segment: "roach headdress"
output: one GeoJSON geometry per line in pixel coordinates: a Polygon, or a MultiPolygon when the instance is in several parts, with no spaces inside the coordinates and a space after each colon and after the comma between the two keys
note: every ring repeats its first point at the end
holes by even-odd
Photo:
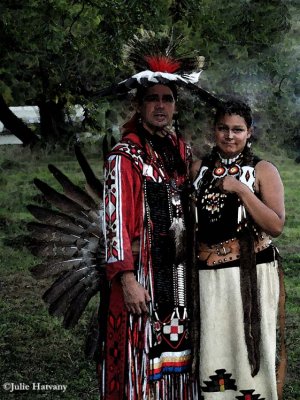
{"type": "Polygon", "coordinates": [[[127,65],[131,64],[135,72],[132,76],[116,84],[97,92],[96,95],[102,97],[112,95],[124,94],[141,86],[146,87],[156,84],[166,84],[170,83],[187,88],[196,94],[201,99],[213,106],[217,106],[221,101],[210,93],[197,85],[204,63],[204,57],[195,52],[191,54],[184,53],[179,50],[183,42],[183,38],[179,37],[175,39],[173,35],[168,36],[164,35],[158,36],[153,33],[145,32],[140,36],[134,36],[125,47],[124,52],[124,59],[127,65]]]}

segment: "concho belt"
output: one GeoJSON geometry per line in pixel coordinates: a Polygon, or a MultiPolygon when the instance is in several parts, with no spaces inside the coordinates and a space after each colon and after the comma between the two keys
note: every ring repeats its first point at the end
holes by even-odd
{"type": "MultiPolygon", "coordinates": [[[[205,261],[208,266],[212,266],[223,263],[234,261],[240,258],[240,246],[239,242],[237,238],[233,238],[214,245],[208,246],[207,244],[203,243],[200,244],[197,258],[201,261],[205,261]]],[[[255,254],[267,248],[272,242],[269,236],[263,234],[259,240],[254,242],[254,248],[255,254]]]]}

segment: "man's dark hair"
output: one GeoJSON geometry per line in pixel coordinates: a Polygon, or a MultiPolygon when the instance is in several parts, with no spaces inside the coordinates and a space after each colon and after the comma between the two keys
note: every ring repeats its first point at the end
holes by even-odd
{"type": "Polygon", "coordinates": [[[163,85],[169,87],[172,92],[175,100],[177,100],[177,96],[178,94],[176,85],[171,83],[167,83],[167,84],[158,82],[151,85],[145,86],[138,86],[137,91],[135,97],[138,104],[141,105],[148,89],[153,86],[158,85],[163,85]]]}
{"type": "Polygon", "coordinates": [[[252,126],[253,119],[252,117],[252,113],[250,107],[245,103],[240,100],[235,99],[231,99],[224,102],[223,102],[217,107],[214,119],[214,125],[216,125],[220,119],[226,115],[226,114],[231,115],[237,115],[241,116],[245,121],[248,129],[252,126]]]}

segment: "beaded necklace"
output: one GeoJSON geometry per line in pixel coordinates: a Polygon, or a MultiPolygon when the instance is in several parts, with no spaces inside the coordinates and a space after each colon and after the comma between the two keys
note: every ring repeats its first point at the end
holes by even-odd
{"type": "MultiPolygon", "coordinates": [[[[174,221],[174,217],[177,220],[182,219],[182,214],[183,212],[181,204],[180,193],[183,190],[179,188],[178,181],[178,173],[175,167],[176,167],[175,157],[173,151],[166,151],[162,146],[160,153],[156,149],[161,139],[155,141],[151,138],[147,137],[146,140],[149,146],[151,162],[156,165],[166,186],[169,200],[169,205],[170,219],[174,221]]],[[[166,138],[162,138],[161,142],[168,139],[166,138]]],[[[172,146],[170,139],[169,146],[172,146]]]]}
{"type": "MultiPolygon", "coordinates": [[[[166,137],[159,139],[147,136],[146,141],[149,150],[150,164],[154,165],[160,173],[162,181],[166,188],[171,225],[169,230],[175,241],[176,255],[175,260],[180,251],[177,249],[184,247],[184,237],[185,229],[183,217],[183,212],[180,194],[182,190],[178,184],[178,172],[176,166],[176,155],[172,148],[173,144],[171,140],[166,137]],[[169,149],[165,148],[168,144],[169,149]]],[[[170,319],[171,321],[175,317],[185,320],[187,317],[186,302],[187,304],[186,293],[186,280],[185,263],[177,262],[173,266],[173,287],[174,309],[170,319]],[[182,313],[180,313],[179,309],[182,309],[182,313]]],[[[147,200],[146,183],[144,187],[145,192],[146,206],[146,211],[148,222],[150,221],[150,212],[147,200]]],[[[157,322],[162,326],[169,323],[160,321],[158,314],[158,310],[154,309],[154,314],[157,322]]],[[[151,230],[149,222],[148,224],[148,233],[150,239],[151,237],[151,230]]]]}
{"type": "Polygon", "coordinates": [[[242,162],[243,156],[240,152],[236,157],[228,159],[227,158],[223,159],[219,153],[217,153],[219,157],[219,161],[218,159],[216,163],[217,164],[213,170],[212,174],[214,178],[219,179],[225,177],[226,175],[235,176],[240,176],[241,169],[240,164],[242,162]]]}

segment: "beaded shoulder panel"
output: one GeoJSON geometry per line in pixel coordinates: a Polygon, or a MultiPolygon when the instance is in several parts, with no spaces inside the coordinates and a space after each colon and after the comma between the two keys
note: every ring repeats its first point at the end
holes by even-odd
{"type": "Polygon", "coordinates": [[[132,161],[134,166],[141,175],[142,175],[143,171],[144,160],[143,158],[145,153],[140,145],[130,140],[125,140],[115,145],[110,154],[111,155],[122,155],[126,157],[132,161]]]}

